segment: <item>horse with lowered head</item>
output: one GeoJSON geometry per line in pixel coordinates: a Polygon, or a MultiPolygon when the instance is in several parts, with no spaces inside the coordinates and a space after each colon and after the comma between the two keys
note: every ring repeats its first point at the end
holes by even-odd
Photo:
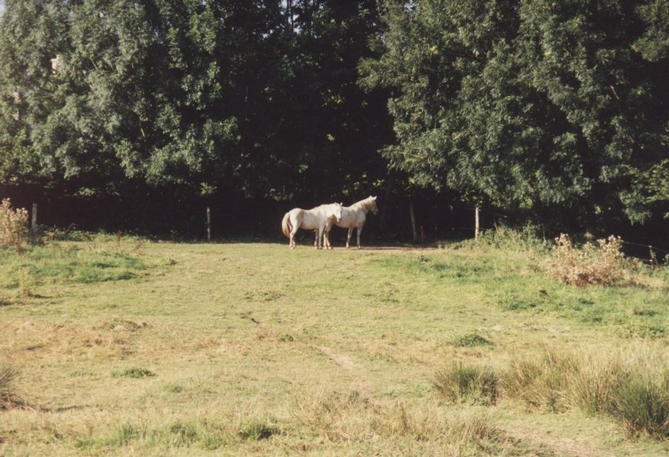
{"type": "Polygon", "coordinates": [[[342,216],[340,219],[330,221],[326,228],[324,237],[329,241],[329,232],[333,224],[348,229],[346,244],[346,248],[349,248],[350,240],[352,235],[353,229],[357,229],[357,247],[361,248],[360,241],[361,233],[366,220],[366,215],[370,210],[374,215],[378,214],[378,210],[376,202],[377,196],[370,196],[347,207],[343,207],[342,216]]]}
{"type": "MultiPolygon", "coordinates": [[[[307,210],[299,208],[295,208],[286,213],[282,220],[282,231],[285,236],[289,238],[289,248],[294,249],[296,245],[294,239],[295,235],[300,228],[307,230],[314,230],[316,234],[315,248],[319,248],[323,247],[323,236],[327,226],[330,221],[335,222],[341,220],[343,207],[341,203],[322,204],[322,205],[307,210]]],[[[325,247],[329,248],[329,240],[325,239],[325,247]]]]}

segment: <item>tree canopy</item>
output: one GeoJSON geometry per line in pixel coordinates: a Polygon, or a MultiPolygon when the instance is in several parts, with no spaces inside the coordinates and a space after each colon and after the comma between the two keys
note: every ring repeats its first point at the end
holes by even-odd
{"type": "Polygon", "coordinates": [[[653,0],[643,2],[620,0],[595,1],[507,0],[426,0],[410,2],[387,1],[383,13],[384,31],[379,35],[380,57],[365,60],[362,65],[362,83],[367,87],[386,87],[393,91],[388,103],[398,141],[382,151],[392,167],[406,171],[417,183],[437,188],[454,188],[469,198],[509,209],[555,206],[578,207],[582,212],[609,217],[623,213],[633,222],[642,222],[657,212],[668,212],[669,68],[667,57],[669,34],[669,2],[653,0]]]}
{"type": "Polygon", "coordinates": [[[384,0],[248,0],[8,0],[0,22],[0,182],[16,185],[67,186],[69,192],[117,196],[125,186],[173,190],[207,198],[224,195],[280,201],[343,199],[394,187],[427,189],[510,211],[567,211],[587,223],[604,224],[611,219],[647,223],[669,216],[669,2],[665,0],[384,0]]]}

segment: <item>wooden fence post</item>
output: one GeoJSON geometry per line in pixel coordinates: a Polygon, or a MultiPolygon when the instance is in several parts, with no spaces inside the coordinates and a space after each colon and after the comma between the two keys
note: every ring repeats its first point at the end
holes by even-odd
{"type": "Polygon", "coordinates": [[[211,242],[211,213],[210,208],[208,205],[206,208],[206,222],[207,240],[211,242]]]}
{"type": "Polygon", "coordinates": [[[418,239],[418,236],[416,227],[416,223],[414,207],[413,201],[409,200],[409,207],[411,226],[412,228],[413,242],[416,243],[418,239]]]}
{"type": "Polygon", "coordinates": [[[474,235],[475,241],[477,241],[479,237],[479,209],[480,211],[479,205],[475,205],[475,230],[474,235]]]}
{"type": "Polygon", "coordinates": [[[31,228],[33,231],[36,230],[37,226],[37,215],[38,207],[37,203],[33,202],[32,204],[31,223],[31,228]]]}

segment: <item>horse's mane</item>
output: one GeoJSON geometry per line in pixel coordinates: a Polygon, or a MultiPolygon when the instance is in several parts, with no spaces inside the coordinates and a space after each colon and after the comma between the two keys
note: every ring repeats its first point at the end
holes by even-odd
{"type": "Polygon", "coordinates": [[[372,203],[374,198],[370,196],[351,205],[351,207],[359,207],[365,209],[371,206],[372,203]]]}

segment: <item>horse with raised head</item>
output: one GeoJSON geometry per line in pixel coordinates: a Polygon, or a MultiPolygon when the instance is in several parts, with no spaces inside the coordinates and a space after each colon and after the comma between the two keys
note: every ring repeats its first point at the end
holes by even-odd
{"type": "Polygon", "coordinates": [[[349,248],[350,240],[352,235],[353,229],[357,229],[357,247],[361,248],[360,241],[361,233],[365,223],[367,214],[370,210],[374,215],[378,214],[378,210],[376,202],[377,196],[370,196],[347,207],[343,207],[342,216],[339,220],[334,220],[329,223],[325,230],[324,238],[329,241],[329,232],[333,224],[348,229],[346,244],[346,248],[349,248]]]}
{"type": "MultiPolygon", "coordinates": [[[[343,208],[341,203],[331,203],[322,205],[307,210],[299,208],[295,208],[286,213],[282,220],[282,231],[285,236],[289,238],[289,248],[294,249],[296,245],[294,239],[295,235],[300,228],[307,230],[314,230],[316,234],[315,248],[319,248],[323,247],[324,235],[328,223],[333,223],[341,220],[342,216],[343,208]]],[[[325,247],[329,247],[329,241],[326,237],[325,242],[325,247]]]]}

